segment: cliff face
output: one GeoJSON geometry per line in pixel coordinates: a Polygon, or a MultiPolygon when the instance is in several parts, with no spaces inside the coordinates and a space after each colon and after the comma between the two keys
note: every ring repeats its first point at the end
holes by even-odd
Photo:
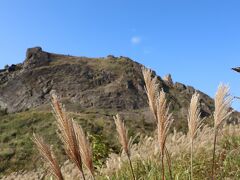
{"type": "MultiPolygon", "coordinates": [[[[92,58],[68,56],[45,52],[39,47],[27,49],[25,61],[21,64],[13,65],[4,70],[0,70],[0,105],[1,109],[6,109],[9,113],[14,112],[23,111],[49,103],[50,91],[55,90],[62,99],[81,108],[111,109],[120,110],[128,110],[139,109],[147,107],[147,98],[144,89],[144,82],[141,71],[142,65],[133,61],[126,57],[119,57],[109,56],[105,58],[92,58]]],[[[168,93],[169,99],[172,103],[172,109],[177,112],[176,115],[180,118],[186,117],[187,111],[192,94],[197,90],[192,87],[179,83],[174,83],[170,75],[168,77],[163,80],[159,77],[160,88],[162,88],[168,93]]],[[[214,108],[212,99],[204,93],[200,92],[201,96],[201,105],[203,116],[210,116],[214,108]]]]}
{"type": "Polygon", "coordinates": [[[141,73],[141,65],[128,59],[123,57],[117,58],[110,56],[107,58],[91,58],[67,56],[48,53],[41,50],[41,48],[32,48],[27,50],[26,59],[22,64],[11,66],[7,70],[0,73],[0,105],[2,109],[6,108],[8,112],[12,112],[23,111],[49,102],[49,94],[53,89],[63,98],[82,107],[86,108],[90,107],[97,108],[132,109],[140,108],[146,106],[146,97],[144,94],[144,84],[141,73]]]}

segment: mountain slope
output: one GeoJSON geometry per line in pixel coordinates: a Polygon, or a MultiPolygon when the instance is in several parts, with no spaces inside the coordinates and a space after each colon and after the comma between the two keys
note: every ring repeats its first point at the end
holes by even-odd
{"type": "MultiPolygon", "coordinates": [[[[0,105],[1,109],[6,109],[9,113],[23,111],[49,103],[49,94],[54,89],[62,98],[70,103],[78,105],[81,108],[98,108],[124,110],[139,109],[147,107],[147,100],[144,89],[144,83],[141,71],[142,65],[133,61],[130,58],[109,56],[106,58],[92,58],[68,56],[61,55],[44,52],[41,48],[31,48],[27,50],[26,58],[23,64],[13,65],[0,73],[0,105]]],[[[186,108],[191,96],[195,91],[194,87],[186,86],[180,83],[172,83],[171,81],[163,80],[159,77],[160,88],[162,88],[169,93],[170,100],[173,101],[173,109],[186,108]]],[[[202,92],[201,101],[204,114],[210,115],[213,109],[213,102],[211,98],[202,92]]]]}
{"type": "Polygon", "coordinates": [[[55,90],[62,97],[67,100],[84,108],[94,107],[95,108],[133,109],[140,108],[146,106],[146,97],[144,94],[144,83],[141,76],[141,66],[127,58],[116,58],[112,57],[95,59],[91,58],[75,57],[52,54],[42,51],[40,48],[28,49],[26,61],[22,64],[16,66],[15,70],[9,71],[5,71],[0,74],[0,104],[2,108],[6,108],[8,112],[17,112],[32,108],[49,102],[49,94],[51,90],[55,90]]]}
{"type": "MultiPolygon", "coordinates": [[[[55,91],[61,98],[67,109],[76,120],[89,132],[94,136],[96,135],[101,137],[101,143],[105,144],[114,151],[118,149],[112,116],[119,112],[123,115],[130,130],[130,134],[134,135],[138,132],[151,133],[155,129],[155,125],[148,108],[147,98],[144,88],[144,82],[141,70],[142,65],[126,57],[119,57],[109,56],[105,58],[96,58],[78,57],[49,53],[44,51],[39,47],[27,49],[26,58],[23,63],[6,67],[6,69],[0,71],[0,108],[2,113],[0,113],[0,162],[0,173],[7,173],[21,169],[32,169],[37,163],[38,155],[30,139],[34,131],[44,136],[46,140],[60,148],[60,145],[55,132],[56,127],[54,122],[54,118],[51,114],[50,101],[50,95],[51,91],[55,91]],[[34,162],[29,164],[29,161],[34,162]]],[[[186,130],[186,122],[187,110],[192,95],[196,90],[192,87],[177,82],[173,83],[170,75],[164,78],[158,77],[160,87],[166,92],[171,105],[175,120],[174,124],[177,129],[186,130]]],[[[211,118],[214,108],[214,101],[207,95],[198,91],[201,96],[201,106],[202,116],[211,118]]],[[[239,115],[236,111],[232,117],[233,121],[238,121],[239,115]]],[[[62,159],[63,150],[58,150],[58,156],[62,159]]]]}

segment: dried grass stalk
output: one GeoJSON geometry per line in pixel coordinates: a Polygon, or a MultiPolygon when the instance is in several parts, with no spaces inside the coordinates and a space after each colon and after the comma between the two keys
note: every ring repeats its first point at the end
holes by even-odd
{"type": "Polygon", "coordinates": [[[116,124],[116,129],[118,133],[119,141],[124,151],[127,155],[130,155],[130,149],[129,144],[128,133],[125,127],[125,125],[123,121],[121,119],[118,113],[115,117],[114,115],[115,126],[116,124]]]}
{"type": "Polygon", "coordinates": [[[150,109],[152,112],[156,121],[157,121],[157,96],[158,90],[157,77],[152,77],[153,75],[152,71],[149,69],[143,67],[142,70],[143,75],[145,83],[145,89],[148,99],[148,101],[150,109]]]}
{"type": "Polygon", "coordinates": [[[82,127],[75,122],[73,123],[74,127],[77,137],[77,141],[79,142],[79,146],[81,153],[81,155],[83,162],[87,168],[90,172],[94,180],[94,169],[93,162],[92,149],[90,143],[83,130],[82,127]]]}
{"type": "Polygon", "coordinates": [[[47,166],[48,166],[51,173],[55,178],[59,180],[63,180],[63,176],[61,172],[61,169],[56,159],[54,154],[51,150],[50,146],[44,142],[43,138],[34,134],[33,135],[33,141],[36,145],[39,152],[43,160],[47,166]]]}
{"type": "Polygon", "coordinates": [[[164,164],[164,153],[166,146],[165,148],[166,143],[166,139],[170,128],[170,126],[173,120],[172,115],[173,114],[169,113],[169,105],[167,104],[166,95],[164,91],[162,89],[159,93],[157,100],[157,130],[159,147],[161,156],[162,168],[162,179],[165,179],[164,164]]]}
{"type": "Polygon", "coordinates": [[[232,111],[230,109],[233,98],[231,97],[229,92],[230,90],[230,88],[228,86],[221,84],[220,85],[218,88],[218,90],[215,96],[215,103],[214,120],[214,126],[217,130],[219,127],[224,121],[225,120],[231,115],[232,111]]]}
{"type": "Polygon", "coordinates": [[[57,121],[58,130],[59,130],[58,134],[64,145],[64,147],[65,151],[69,158],[78,168],[83,179],[85,179],[85,176],[83,171],[82,160],[79,146],[79,142],[77,140],[77,135],[74,128],[73,121],[71,118],[69,118],[65,110],[65,109],[58,99],[58,97],[54,94],[52,94],[52,105],[53,111],[57,121]]]}
{"type": "Polygon", "coordinates": [[[213,150],[212,169],[212,179],[214,180],[215,178],[215,155],[217,139],[218,131],[219,131],[221,126],[226,119],[231,115],[232,111],[230,109],[232,101],[233,98],[231,97],[229,92],[230,88],[228,86],[221,84],[220,84],[218,88],[217,92],[215,96],[215,102],[214,121],[214,139],[213,146],[214,144],[213,150]]]}
{"type": "Polygon", "coordinates": [[[200,127],[202,122],[200,110],[199,105],[199,94],[196,92],[195,92],[192,97],[191,100],[188,115],[188,137],[190,138],[191,148],[191,179],[193,179],[193,142],[196,135],[200,127]]]}
{"type": "Polygon", "coordinates": [[[193,140],[194,139],[198,131],[201,126],[202,122],[200,110],[199,103],[199,97],[200,95],[196,92],[195,92],[192,97],[191,100],[189,109],[188,114],[188,130],[189,128],[188,135],[191,140],[193,140]]]}
{"type": "Polygon", "coordinates": [[[149,106],[152,113],[157,123],[158,128],[157,129],[161,156],[162,158],[162,168],[164,172],[163,156],[164,158],[164,151],[166,151],[167,155],[167,159],[169,171],[172,180],[171,164],[171,160],[167,149],[165,146],[166,137],[170,126],[172,117],[169,113],[169,107],[167,107],[165,94],[163,91],[159,93],[159,86],[157,82],[157,76],[153,77],[153,74],[151,70],[143,67],[142,70],[143,75],[145,82],[145,88],[148,99],[149,106]]]}
{"type": "Polygon", "coordinates": [[[135,176],[133,169],[131,158],[131,151],[130,153],[131,145],[131,140],[128,139],[128,133],[125,127],[124,123],[121,119],[118,113],[115,117],[114,115],[114,119],[116,126],[116,128],[118,133],[119,141],[123,149],[123,150],[126,154],[128,158],[129,162],[132,175],[133,179],[134,180],[136,179],[135,176]]]}
{"type": "Polygon", "coordinates": [[[162,89],[159,94],[157,100],[157,118],[158,122],[157,126],[158,132],[158,138],[160,150],[161,155],[162,154],[164,154],[165,145],[167,136],[170,128],[170,126],[173,120],[172,115],[173,114],[169,113],[169,105],[167,104],[166,95],[164,91],[162,89]]]}

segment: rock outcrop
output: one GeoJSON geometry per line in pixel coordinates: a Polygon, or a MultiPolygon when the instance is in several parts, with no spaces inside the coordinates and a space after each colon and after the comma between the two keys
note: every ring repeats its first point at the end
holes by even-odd
{"type": "MultiPolygon", "coordinates": [[[[126,57],[115,57],[111,55],[106,58],[92,58],[68,56],[50,53],[44,51],[39,47],[27,49],[25,61],[21,64],[9,66],[8,71],[0,71],[0,109],[6,109],[9,113],[23,111],[49,103],[50,93],[53,89],[65,100],[66,104],[70,104],[82,108],[110,109],[130,111],[134,109],[142,109],[148,107],[147,99],[144,88],[144,82],[141,70],[142,65],[126,57]]],[[[193,87],[182,84],[177,82],[173,83],[171,76],[169,75],[163,80],[158,76],[159,86],[167,92],[169,99],[172,103],[172,108],[180,119],[186,118],[188,108],[192,94],[196,91],[193,87]]],[[[213,99],[199,91],[201,95],[201,105],[203,116],[211,116],[214,109],[213,99]]]]}
{"type": "Polygon", "coordinates": [[[168,84],[169,86],[173,86],[174,85],[171,74],[168,74],[164,76],[163,79],[167,85],[168,84]]]}
{"type": "Polygon", "coordinates": [[[1,108],[6,108],[8,112],[17,112],[22,111],[49,103],[49,94],[51,90],[55,90],[61,97],[72,103],[77,104],[83,108],[95,108],[132,109],[140,108],[146,106],[146,98],[144,90],[144,83],[141,74],[141,65],[126,58],[117,58],[113,56],[109,59],[99,58],[92,59],[83,57],[79,57],[67,56],[45,52],[39,47],[27,49],[25,62],[18,67],[16,71],[0,72],[0,104],[1,108]]]}
{"type": "Polygon", "coordinates": [[[27,49],[26,56],[26,58],[23,64],[23,66],[25,69],[37,67],[41,66],[48,65],[50,61],[49,57],[49,53],[42,51],[42,48],[40,47],[33,47],[35,48],[31,48],[27,49]]]}

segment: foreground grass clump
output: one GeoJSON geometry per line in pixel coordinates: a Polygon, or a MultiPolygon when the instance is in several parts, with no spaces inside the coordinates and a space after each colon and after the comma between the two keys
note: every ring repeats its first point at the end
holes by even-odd
{"type": "MultiPolygon", "coordinates": [[[[216,146],[216,170],[215,179],[240,179],[240,159],[239,152],[240,140],[239,136],[240,130],[240,126],[225,126],[222,131],[222,134],[218,136],[220,142],[216,146]]],[[[161,179],[161,164],[158,158],[159,156],[157,144],[157,138],[144,137],[138,145],[133,146],[132,153],[133,164],[135,173],[139,179],[161,179]]],[[[204,127],[195,140],[195,147],[193,163],[194,179],[200,180],[208,178],[212,176],[211,167],[212,169],[212,152],[214,135],[212,127],[204,127]]],[[[175,133],[169,135],[168,140],[168,146],[170,150],[172,165],[172,171],[173,179],[188,179],[191,177],[189,165],[191,157],[189,151],[190,146],[188,138],[185,134],[175,132],[175,133]]],[[[131,173],[128,169],[127,159],[123,154],[120,158],[114,155],[111,155],[107,162],[107,167],[102,170],[103,176],[99,179],[124,179],[131,178],[131,173]]],[[[166,179],[171,179],[168,170],[165,174],[166,179]]]]}
{"type": "MultiPolygon", "coordinates": [[[[8,114],[1,116],[0,123],[0,178],[2,178],[3,174],[6,175],[21,170],[27,171],[31,171],[42,165],[38,152],[31,140],[34,132],[44,137],[45,142],[54,146],[54,151],[56,154],[58,161],[62,163],[66,161],[66,158],[64,156],[64,151],[56,132],[56,121],[52,113],[48,111],[43,111],[33,110],[24,112],[12,114],[8,114]]],[[[90,138],[93,144],[93,157],[95,165],[100,166],[104,163],[108,153],[112,151],[111,149],[117,149],[117,143],[111,143],[114,142],[113,138],[109,138],[115,129],[111,130],[111,126],[113,126],[113,123],[107,126],[106,124],[110,124],[108,120],[102,121],[103,117],[92,119],[93,114],[95,114],[95,111],[93,112],[86,111],[86,113],[82,113],[81,116],[77,114],[71,113],[71,116],[75,118],[77,122],[81,121],[81,125],[90,132],[90,138]],[[100,126],[99,123],[101,123],[104,122],[104,124],[100,126]],[[101,133],[104,131],[106,133],[101,133]]]]}
{"type": "MultiPolygon", "coordinates": [[[[240,126],[223,126],[222,132],[218,137],[218,142],[216,146],[216,172],[215,179],[240,179],[240,148],[240,126]]],[[[159,160],[158,145],[157,136],[152,137],[140,137],[139,143],[132,146],[131,151],[131,157],[133,164],[134,174],[136,175],[136,179],[162,179],[156,177],[161,177],[161,163],[159,160]]],[[[194,156],[193,163],[194,179],[199,180],[206,179],[211,176],[213,139],[214,139],[213,128],[205,126],[198,134],[195,140],[194,156]]],[[[188,136],[180,132],[175,132],[168,135],[168,147],[172,162],[172,173],[173,179],[190,179],[190,170],[189,166],[191,157],[189,150],[190,146],[188,136]]],[[[105,164],[102,168],[97,168],[96,179],[103,180],[113,179],[114,180],[119,180],[132,179],[132,174],[129,168],[128,160],[125,153],[119,155],[114,153],[110,154],[105,164]]],[[[75,179],[80,178],[77,168],[71,163],[68,161],[62,165],[61,169],[65,179],[75,179]]],[[[19,178],[26,177],[39,177],[46,173],[40,169],[38,172],[24,172],[12,175],[11,177],[19,178]]],[[[166,179],[170,179],[170,175],[167,169],[165,175],[166,179]]],[[[49,179],[46,175],[45,179],[49,179]]]]}

